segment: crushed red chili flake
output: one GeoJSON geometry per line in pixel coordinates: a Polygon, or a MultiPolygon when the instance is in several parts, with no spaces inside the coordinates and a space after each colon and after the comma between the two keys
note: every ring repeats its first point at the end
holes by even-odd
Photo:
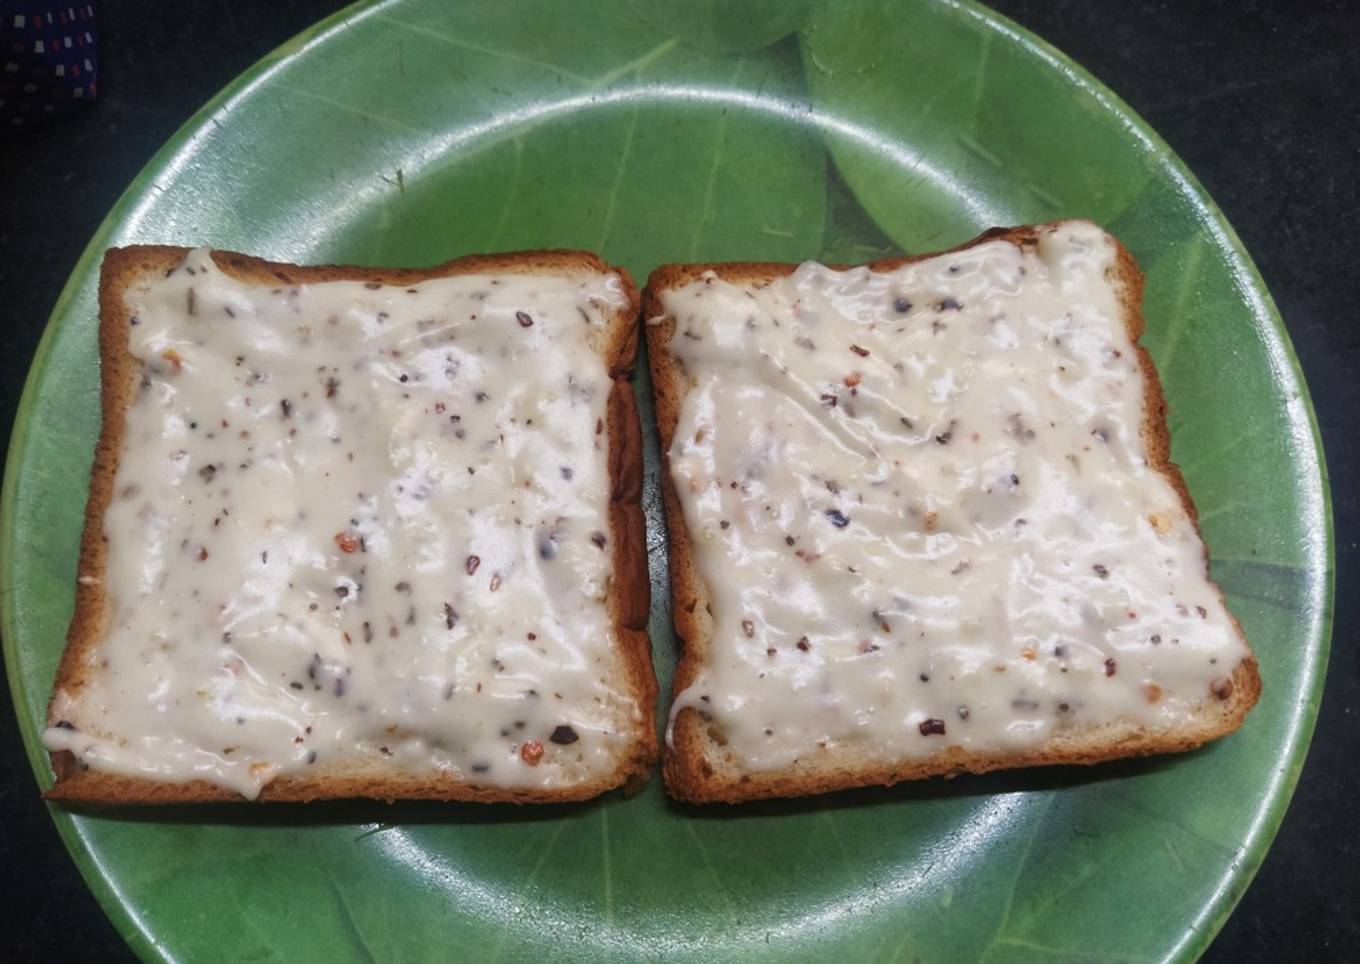
{"type": "Polygon", "coordinates": [[[343,531],[336,534],[334,538],[335,543],[342,552],[349,554],[356,552],[360,547],[360,541],[359,537],[348,531],[343,531]]]}
{"type": "Polygon", "coordinates": [[[528,313],[521,310],[516,312],[516,318],[520,326],[526,328],[533,326],[534,323],[532,318],[528,313]]]}
{"type": "Polygon", "coordinates": [[[809,638],[805,635],[798,640],[796,645],[799,650],[805,652],[809,651],[810,647],[809,638]]]}
{"type": "Polygon", "coordinates": [[[522,743],[520,754],[522,761],[531,766],[536,766],[540,761],[544,753],[544,747],[539,741],[533,740],[529,740],[522,743]]]}
{"type": "Polygon", "coordinates": [[[854,388],[860,384],[862,377],[861,373],[857,372],[851,372],[845,376],[843,380],[845,385],[848,387],[854,388]]]}
{"type": "Polygon", "coordinates": [[[465,570],[468,575],[474,575],[481,563],[479,556],[475,555],[469,555],[465,562],[465,570]]]}
{"type": "Polygon", "coordinates": [[[861,357],[868,357],[870,354],[869,350],[855,344],[849,346],[852,352],[861,357]]]}

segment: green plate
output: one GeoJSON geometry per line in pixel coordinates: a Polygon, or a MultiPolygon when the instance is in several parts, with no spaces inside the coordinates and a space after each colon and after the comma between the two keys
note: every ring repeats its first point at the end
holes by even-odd
{"type": "MultiPolygon", "coordinates": [[[[1148,344],[1167,382],[1177,460],[1185,467],[1221,583],[1260,657],[1266,694],[1239,734],[1188,756],[1075,770],[1029,771],[727,810],[675,807],[654,782],[640,797],[549,809],[347,804],[52,817],[94,892],[138,954],[153,960],[833,960],[1191,959],[1206,946],[1250,880],[1279,824],[1303,761],[1319,700],[1331,618],[1331,523],[1324,466],[1306,390],[1270,297],[1229,225],[1166,145],[1109,91],[1044,43],[971,2],[838,2],[750,0],[724,17],[719,0],[604,2],[390,0],[351,7],[267,57],[201,110],[139,175],[92,241],[61,297],[32,370],[10,450],[3,500],[3,633],[14,700],[39,784],[51,778],[37,735],[72,604],[76,550],[98,417],[95,282],[102,249],[127,242],[207,243],[284,260],[416,266],[474,251],[561,246],[593,248],[642,277],[662,260],[857,260],[953,245],[989,226],[1085,215],[1124,239],[1147,271],[1148,344]]],[[[674,663],[653,441],[647,451],[657,667],[665,683],[674,663]]]]}

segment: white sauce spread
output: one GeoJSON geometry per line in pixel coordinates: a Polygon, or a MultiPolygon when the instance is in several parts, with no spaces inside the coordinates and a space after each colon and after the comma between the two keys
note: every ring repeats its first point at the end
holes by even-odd
{"type": "Polygon", "coordinates": [[[252,797],[275,776],[316,776],[334,768],[452,778],[497,787],[554,787],[615,768],[641,710],[616,681],[624,678],[605,598],[613,550],[608,534],[607,436],[602,433],[611,381],[593,344],[603,336],[606,315],[628,303],[617,276],[458,276],[399,286],[338,282],[271,288],[233,281],[198,249],[173,274],[128,292],[130,352],[143,364],[142,386],[126,415],[126,433],[105,525],[108,547],[105,587],[113,616],[91,684],[74,694],[58,692],[45,747],[72,751],[91,768],[164,781],[203,779],[252,797]]]}
{"type": "Polygon", "coordinates": [[[1223,693],[1246,649],[1204,567],[1205,549],[1170,483],[1147,465],[1142,426],[1144,384],[1111,279],[1117,250],[1109,236],[1085,222],[1067,222],[1044,233],[1035,251],[996,241],[877,274],[863,267],[839,272],[811,263],[768,285],[727,283],[710,274],[661,297],[677,328],[670,346],[691,380],[670,451],[671,468],[711,605],[713,626],[708,663],[671,710],[696,707],[722,729],[728,751],[748,769],[782,768],[821,749],[853,746],[869,760],[912,760],[951,746],[1001,753],[1034,749],[1062,731],[1116,723],[1174,727],[1223,693]]]}

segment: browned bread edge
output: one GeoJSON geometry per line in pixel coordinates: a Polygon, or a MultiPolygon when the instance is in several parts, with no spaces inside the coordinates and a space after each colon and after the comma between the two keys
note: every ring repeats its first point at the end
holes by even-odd
{"type": "MultiPolygon", "coordinates": [[[[632,750],[615,771],[590,782],[547,790],[497,788],[433,777],[280,777],[261,789],[259,801],[306,801],[335,798],[426,799],[457,801],[535,803],[585,800],[622,785],[634,791],[646,782],[657,757],[655,710],[657,690],[646,627],[650,596],[641,499],[642,460],[639,422],[630,381],[638,344],[638,292],[629,272],[582,251],[547,250],[462,257],[427,269],[395,269],[348,266],[296,266],[225,251],[211,253],[219,269],[242,282],[273,286],[349,280],[401,285],[472,273],[559,274],[565,271],[618,274],[628,303],[613,316],[602,351],[613,383],[606,417],[611,494],[609,529],[615,553],[607,600],[622,652],[630,691],[643,711],[632,750]]],[[[103,583],[107,543],[102,527],[122,447],[125,413],[135,393],[140,367],[127,348],[128,309],[123,296],[127,287],[149,274],[168,272],[183,262],[189,248],[162,246],[133,246],[106,251],[99,286],[102,425],[94,459],[79,559],[75,609],[53,688],[77,691],[96,665],[96,651],[110,618],[103,583]]],[[[52,801],[105,805],[188,803],[243,800],[237,793],[204,781],[168,783],[87,769],[68,750],[50,754],[57,781],[44,795],[52,801]]],[[[57,723],[49,702],[48,724],[57,723]]]]}
{"type": "MultiPolygon", "coordinates": [[[[1188,751],[1237,729],[1262,692],[1257,663],[1250,651],[1232,674],[1233,695],[1218,706],[1206,723],[1171,734],[1145,731],[1130,724],[1106,727],[1095,740],[1090,730],[1069,739],[1056,738],[1039,750],[1021,754],[983,753],[951,747],[925,759],[867,766],[797,766],[784,770],[732,773],[732,766],[720,766],[720,748],[709,737],[697,710],[685,707],[676,717],[664,755],[663,774],[668,794],[692,802],[740,802],[762,798],[810,795],[859,786],[888,785],[907,780],[1040,765],[1097,763],[1119,758],[1188,751]]],[[[669,546],[673,620],[684,649],[672,682],[675,696],[694,682],[707,656],[711,627],[706,586],[693,556],[683,514],[669,469],[668,454],[689,382],[683,367],[667,350],[676,326],[661,304],[659,293],[688,284],[709,270],[729,283],[767,283],[790,274],[798,266],[784,263],[736,262],[728,263],[661,265],[650,274],[641,298],[663,461],[662,487],[669,546]]],[[[1171,461],[1167,406],[1158,373],[1140,338],[1146,325],[1141,310],[1144,278],[1132,256],[1117,240],[1117,268],[1125,327],[1136,348],[1145,386],[1142,432],[1151,465],[1169,480],[1198,531],[1197,512],[1179,467],[1171,461]]],[[[992,229],[955,248],[922,255],[879,260],[866,265],[873,271],[891,271],[906,264],[998,240],[1026,248],[1037,244],[1039,234],[1051,224],[992,229]]],[[[1246,639],[1233,616],[1238,635],[1246,639]]]]}

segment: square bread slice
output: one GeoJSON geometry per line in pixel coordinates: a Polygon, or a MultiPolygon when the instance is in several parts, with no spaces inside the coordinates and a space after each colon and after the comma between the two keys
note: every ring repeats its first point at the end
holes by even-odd
{"type": "Polygon", "coordinates": [[[655,270],[643,295],[643,309],[662,445],[675,626],[683,641],[663,770],[669,793],[695,803],[799,795],[932,776],[1043,764],[1085,763],[1193,748],[1237,728],[1261,691],[1255,659],[1209,573],[1194,506],[1170,454],[1165,405],[1155,369],[1140,344],[1142,275],[1123,246],[1091,223],[1071,221],[992,231],[951,252],[839,270],[812,264],[675,264],[655,270]]]}
{"type": "Polygon", "coordinates": [[[106,253],[99,292],[103,422],[94,463],[73,616],[43,735],[58,779],[48,798],[102,804],[354,797],[533,802],[578,800],[645,781],[656,758],[655,683],[646,628],[649,595],[640,498],[642,449],[629,375],[637,348],[637,292],[628,274],[584,252],[550,251],[462,258],[428,270],[301,267],[206,249],[131,246],[106,253]]]}

